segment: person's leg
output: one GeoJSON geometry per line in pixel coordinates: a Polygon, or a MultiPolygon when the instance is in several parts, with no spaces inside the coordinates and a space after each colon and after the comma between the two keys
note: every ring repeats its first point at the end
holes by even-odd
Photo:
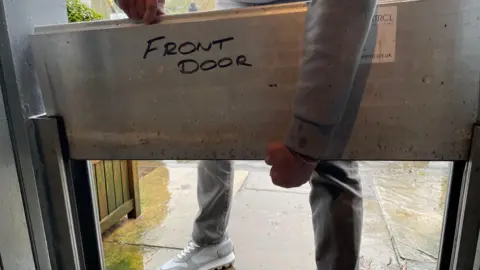
{"type": "MultiPolygon", "coordinates": [[[[207,161],[200,161],[198,167],[198,177],[197,198],[199,207],[199,211],[195,220],[192,235],[193,241],[189,243],[185,249],[177,256],[162,266],[159,270],[208,270],[232,265],[235,259],[232,240],[226,235],[226,230],[229,220],[233,190],[232,161],[219,161],[209,160],[207,161]],[[203,261],[200,268],[198,261],[203,261]]],[[[214,8],[220,10],[224,9],[241,8],[250,6],[250,5],[232,0],[217,0],[214,8]]]]}
{"type": "Polygon", "coordinates": [[[322,270],[353,270],[358,268],[358,262],[362,228],[363,210],[360,179],[358,172],[358,163],[351,161],[333,161],[329,162],[320,162],[311,178],[311,187],[310,202],[312,210],[312,217],[315,239],[315,257],[317,269],[322,270]]]}
{"type": "Polygon", "coordinates": [[[197,171],[198,173],[197,198],[199,209],[197,216],[194,222],[192,237],[193,241],[189,243],[182,252],[159,268],[159,270],[201,270],[220,269],[231,266],[235,259],[232,241],[227,237],[226,233],[230,212],[233,188],[232,162],[227,160],[221,161],[207,160],[199,162],[197,171]]]}
{"type": "Polygon", "coordinates": [[[199,211],[194,223],[192,237],[195,243],[201,246],[205,246],[217,244],[223,241],[226,237],[226,230],[228,223],[230,212],[233,188],[232,162],[227,160],[221,161],[205,160],[207,161],[200,161],[198,165],[198,177],[197,198],[199,207],[199,211]]]}
{"type": "MultiPolygon", "coordinates": [[[[199,206],[199,211],[194,223],[192,235],[193,241],[189,243],[185,249],[177,256],[162,266],[159,270],[207,270],[219,268],[220,269],[224,266],[229,266],[234,262],[235,258],[232,241],[226,236],[226,230],[230,214],[233,186],[232,164],[231,161],[200,161],[198,168],[198,179],[197,198],[199,206]]],[[[245,8],[254,5],[239,1],[231,0],[216,0],[215,7],[218,10],[238,8],[245,8]]]]}

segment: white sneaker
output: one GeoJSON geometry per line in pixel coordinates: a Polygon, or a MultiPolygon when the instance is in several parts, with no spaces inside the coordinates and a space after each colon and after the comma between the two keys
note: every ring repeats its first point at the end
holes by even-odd
{"type": "Polygon", "coordinates": [[[192,241],[175,257],[160,267],[158,270],[220,270],[229,268],[233,265],[235,258],[233,247],[233,244],[230,238],[228,238],[216,245],[201,247],[192,241]]]}

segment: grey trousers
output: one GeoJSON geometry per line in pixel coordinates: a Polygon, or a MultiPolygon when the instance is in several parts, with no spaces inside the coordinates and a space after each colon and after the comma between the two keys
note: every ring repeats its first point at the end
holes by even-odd
{"type": "MultiPolygon", "coordinates": [[[[317,269],[322,270],[353,270],[358,268],[358,261],[361,237],[363,208],[358,170],[358,163],[351,161],[320,162],[310,180],[311,187],[310,200],[315,241],[315,257],[317,269]]],[[[233,189],[232,161],[200,161],[198,168],[198,183],[197,196],[199,207],[199,211],[194,223],[194,227],[192,235],[194,241],[200,245],[211,245],[222,241],[227,235],[227,228],[231,208],[233,189]]],[[[216,9],[224,9],[248,7],[254,5],[228,0],[217,0],[216,9]]],[[[295,2],[295,0],[280,0],[273,3],[280,3],[295,2]]]]}
{"type": "MultiPolygon", "coordinates": [[[[352,270],[357,268],[361,238],[363,209],[357,162],[349,161],[333,161],[331,162],[321,162],[316,168],[310,182],[311,186],[310,201],[312,212],[312,219],[315,239],[315,259],[318,270],[352,270]]],[[[232,161],[201,161],[198,166],[198,186],[197,195],[199,207],[199,211],[194,224],[192,239],[200,245],[210,245],[222,241],[227,235],[226,229],[228,224],[232,200],[233,186],[232,161]]]]}

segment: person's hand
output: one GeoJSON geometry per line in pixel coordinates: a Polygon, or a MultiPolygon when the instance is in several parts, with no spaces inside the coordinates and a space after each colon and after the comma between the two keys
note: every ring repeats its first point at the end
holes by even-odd
{"type": "Polygon", "coordinates": [[[288,188],[298,187],[308,182],[316,166],[317,162],[306,157],[304,157],[294,152],[285,146],[284,143],[270,143],[267,148],[267,155],[265,162],[272,167],[270,171],[270,175],[273,183],[278,186],[288,188]]]}
{"type": "Polygon", "coordinates": [[[120,7],[126,14],[130,19],[139,20],[143,20],[145,24],[152,24],[158,22],[161,15],[164,15],[163,9],[164,5],[164,0],[119,0],[118,2],[120,7]]]}

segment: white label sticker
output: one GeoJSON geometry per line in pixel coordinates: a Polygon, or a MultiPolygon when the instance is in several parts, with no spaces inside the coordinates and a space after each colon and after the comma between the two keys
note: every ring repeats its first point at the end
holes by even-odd
{"type": "Polygon", "coordinates": [[[396,38],[397,24],[397,6],[379,6],[373,19],[371,29],[365,45],[363,53],[361,57],[361,63],[386,63],[395,61],[396,38]]]}

